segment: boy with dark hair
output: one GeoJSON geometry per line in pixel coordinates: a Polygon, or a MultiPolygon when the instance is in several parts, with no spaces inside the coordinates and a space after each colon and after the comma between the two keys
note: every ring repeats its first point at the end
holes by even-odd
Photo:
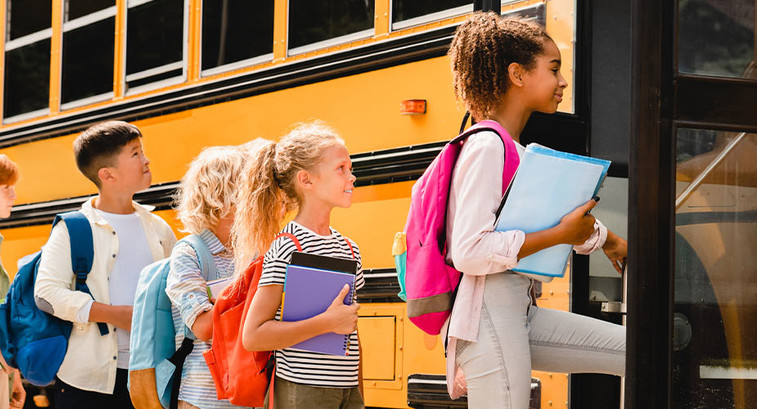
{"type": "Polygon", "coordinates": [[[42,253],[35,288],[35,297],[40,308],[60,318],[74,323],[65,358],[57,374],[55,401],[57,409],[118,408],[133,408],[127,388],[129,351],[129,335],[134,297],[139,274],[142,268],[155,261],[169,256],[176,239],[167,222],[150,212],[153,208],[132,202],[133,194],[151,185],[150,163],[143,151],[140,131],[133,125],[119,121],[110,121],[92,126],[80,135],[73,144],[78,169],[97,186],[100,194],[84,202],[81,211],[91,223],[94,248],[94,260],[86,282],[93,296],[74,290],[75,278],[71,264],[70,241],[64,222],[54,227],[42,253]],[[103,334],[96,323],[107,323],[108,332],[103,334]]]}

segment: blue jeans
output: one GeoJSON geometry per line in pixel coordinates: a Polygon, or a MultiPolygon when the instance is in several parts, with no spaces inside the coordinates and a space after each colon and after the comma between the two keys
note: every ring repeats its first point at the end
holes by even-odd
{"type": "Polygon", "coordinates": [[[506,272],[487,276],[477,342],[457,341],[456,362],[462,368],[467,382],[469,407],[480,409],[492,408],[525,409],[529,408],[531,370],[571,373],[592,372],[623,376],[625,368],[626,327],[567,312],[540,308],[531,305],[530,293],[531,279],[516,273],[506,272]]]}

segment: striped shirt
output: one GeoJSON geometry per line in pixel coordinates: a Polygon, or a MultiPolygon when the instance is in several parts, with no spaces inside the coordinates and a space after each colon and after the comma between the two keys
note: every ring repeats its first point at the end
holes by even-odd
{"type": "MultiPolygon", "coordinates": [[[[166,285],[166,293],[173,303],[172,311],[173,321],[176,334],[175,342],[178,350],[184,337],[185,326],[191,328],[199,315],[212,308],[206,289],[206,282],[202,275],[201,267],[195,251],[188,243],[180,242],[173,249],[166,285]]],[[[187,357],[184,364],[179,395],[179,399],[203,409],[235,408],[228,400],[218,400],[213,380],[202,353],[210,348],[211,343],[195,340],[193,350],[187,357]]],[[[233,256],[210,230],[205,230],[199,235],[209,247],[218,271],[218,278],[233,276],[234,269],[233,256]]],[[[208,277],[209,281],[217,277],[208,277]]]]}
{"type": "MultiPolygon", "coordinates": [[[[288,348],[276,351],[276,373],[278,377],[296,383],[319,387],[349,388],[358,386],[359,345],[356,331],[349,335],[350,343],[348,356],[339,356],[288,348]]],[[[332,228],[329,236],[322,236],[293,221],[286,225],[282,232],[293,234],[299,241],[304,252],[326,256],[346,258],[351,259],[353,256],[344,236],[332,228]]],[[[270,285],[284,285],[287,265],[291,259],[291,253],[298,250],[290,238],[280,237],[274,241],[264,257],[263,271],[258,287],[270,285]]],[[[355,288],[360,289],[364,284],[360,253],[356,244],[350,240],[358,266],[355,288]]],[[[275,320],[281,320],[281,310],[278,309],[275,320]]],[[[353,303],[357,297],[353,294],[353,303]]]]}

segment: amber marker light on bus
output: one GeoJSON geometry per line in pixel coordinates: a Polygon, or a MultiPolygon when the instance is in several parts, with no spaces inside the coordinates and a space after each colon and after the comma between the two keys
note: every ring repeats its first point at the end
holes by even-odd
{"type": "Polygon", "coordinates": [[[404,115],[417,115],[426,113],[426,108],[427,104],[426,100],[422,99],[413,99],[411,100],[405,100],[401,102],[400,113],[404,115]]]}

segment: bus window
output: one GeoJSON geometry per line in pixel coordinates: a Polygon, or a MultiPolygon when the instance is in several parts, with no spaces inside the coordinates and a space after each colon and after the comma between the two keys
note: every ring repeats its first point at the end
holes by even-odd
{"type": "Polygon", "coordinates": [[[288,46],[290,54],[296,54],[333,45],[373,36],[374,18],[374,2],[361,0],[324,0],[320,1],[304,0],[289,0],[289,26],[288,46]]]}
{"type": "Polygon", "coordinates": [[[3,112],[4,122],[11,122],[48,113],[49,106],[50,57],[51,19],[52,6],[50,0],[8,0],[6,4],[7,9],[6,24],[4,95],[3,112]]]}
{"type": "Polygon", "coordinates": [[[469,0],[392,0],[391,4],[392,24],[392,29],[397,30],[453,16],[467,13],[473,11],[473,1],[469,0]]]}
{"type": "Polygon", "coordinates": [[[676,221],[673,383],[673,408],[707,407],[730,408],[750,408],[757,397],[757,321],[757,253],[753,250],[757,238],[757,155],[757,133],[678,130],[678,162],[676,166],[676,221]]]}
{"type": "Polygon", "coordinates": [[[234,68],[228,64],[243,65],[253,65],[259,56],[266,60],[272,59],[273,39],[274,1],[226,0],[228,1],[204,1],[202,5],[202,69],[205,74],[213,74],[207,70],[219,67],[227,69],[234,68]]]}
{"type": "Polygon", "coordinates": [[[719,1],[697,0],[681,0],[679,4],[679,14],[678,68],[681,73],[733,77],[748,77],[757,70],[754,59],[757,54],[755,47],[755,0],[733,0],[719,1]]]}
{"type": "Polygon", "coordinates": [[[51,28],[52,0],[8,0],[6,3],[8,17],[7,19],[9,27],[6,27],[6,32],[8,36],[7,40],[14,40],[51,28]]]}
{"type": "Polygon", "coordinates": [[[69,21],[77,19],[105,9],[110,7],[115,6],[115,0],[65,0],[65,21],[69,21]]]}
{"type": "Polygon", "coordinates": [[[115,21],[116,9],[114,0],[93,2],[94,1],[66,0],[65,5],[63,28],[61,100],[63,109],[110,98],[113,94],[114,57],[115,41],[115,21]]]}
{"type": "Polygon", "coordinates": [[[166,84],[171,81],[183,80],[185,68],[184,59],[186,38],[186,0],[129,0],[128,5],[127,19],[126,60],[126,81],[127,89],[132,92],[148,85],[155,87],[166,84]]]}

